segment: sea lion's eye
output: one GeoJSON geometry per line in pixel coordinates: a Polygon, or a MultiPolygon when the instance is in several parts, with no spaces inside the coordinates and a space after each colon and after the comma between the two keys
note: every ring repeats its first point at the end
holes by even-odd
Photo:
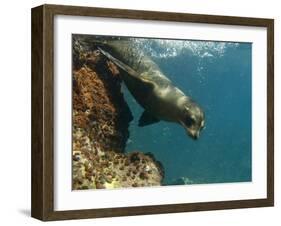
{"type": "Polygon", "coordinates": [[[190,118],[191,117],[186,117],[185,122],[185,123],[188,127],[192,126],[195,122],[194,119],[190,118]]]}

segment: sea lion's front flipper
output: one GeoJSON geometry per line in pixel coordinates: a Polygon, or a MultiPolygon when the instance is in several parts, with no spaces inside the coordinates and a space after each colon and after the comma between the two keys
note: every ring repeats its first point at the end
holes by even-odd
{"type": "Polygon", "coordinates": [[[144,111],[141,116],[139,120],[139,124],[137,124],[141,127],[155,123],[159,122],[160,120],[155,117],[148,112],[146,111],[144,111]]]}
{"type": "Polygon", "coordinates": [[[98,48],[104,56],[105,56],[120,68],[126,72],[130,75],[134,77],[142,82],[147,83],[151,85],[153,85],[154,84],[150,81],[146,79],[141,77],[140,74],[133,69],[131,67],[124,63],[114,57],[109,53],[103,50],[102,48],[98,47],[98,48]]]}
{"type": "Polygon", "coordinates": [[[98,48],[104,56],[105,56],[115,64],[123,70],[130,74],[131,75],[138,77],[139,77],[139,74],[134,70],[130,67],[114,57],[110,54],[99,47],[98,48]]]}

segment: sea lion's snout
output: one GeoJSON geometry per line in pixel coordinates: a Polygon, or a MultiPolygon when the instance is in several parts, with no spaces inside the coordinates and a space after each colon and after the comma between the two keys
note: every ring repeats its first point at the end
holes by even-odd
{"type": "Polygon", "coordinates": [[[189,134],[194,140],[197,140],[199,138],[200,134],[200,132],[198,131],[190,131],[189,134]]]}
{"type": "Polygon", "coordinates": [[[200,130],[195,129],[184,126],[185,129],[188,136],[189,136],[193,139],[196,140],[199,138],[200,134],[200,130]]]}

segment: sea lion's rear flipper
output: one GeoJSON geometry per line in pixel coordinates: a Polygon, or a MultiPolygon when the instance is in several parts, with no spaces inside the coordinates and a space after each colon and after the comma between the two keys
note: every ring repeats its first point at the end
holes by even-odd
{"type": "Polygon", "coordinates": [[[102,48],[98,47],[98,48],[104,56],[105,56],[120,68],[123,70],[136,80],[139,80],[139,82],[144,83],[148,86],[148,87],[153,88],[154,86],[153,82],[150,81],[140,76],[140,74],[133,69],[131,67],[124,63],[114,57],[109,53],[103,50],[102,48]]]}
{"type": "Polygon", "coordinates": [[[146,111],[144,111],[141,116],[139,120],[138,126],[142,127],[148,125],[159,122],[160,120],[155,117],[148,112],[146,111]]]}

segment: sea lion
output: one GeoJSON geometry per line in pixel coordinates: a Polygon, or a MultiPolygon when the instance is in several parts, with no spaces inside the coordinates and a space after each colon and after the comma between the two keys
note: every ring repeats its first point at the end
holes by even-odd
{"type": "Polygon", "coordinates": [[[188,96],[183,93],[179,88],[175,87],[172,83],[161,71],[157,64],[149,57],[144,54],[135,44],[132,40],[110,40],[96,43],[100,52],[122,70],[121,77],[128,89],[136,100],[145,110],[139,120],[139,126],[146,126],[161,120],[178,123],[186,129],[188,135],[194,139],[198,139],[200,132],[204,126],[205,122],[203,110],[188,96]]]}

